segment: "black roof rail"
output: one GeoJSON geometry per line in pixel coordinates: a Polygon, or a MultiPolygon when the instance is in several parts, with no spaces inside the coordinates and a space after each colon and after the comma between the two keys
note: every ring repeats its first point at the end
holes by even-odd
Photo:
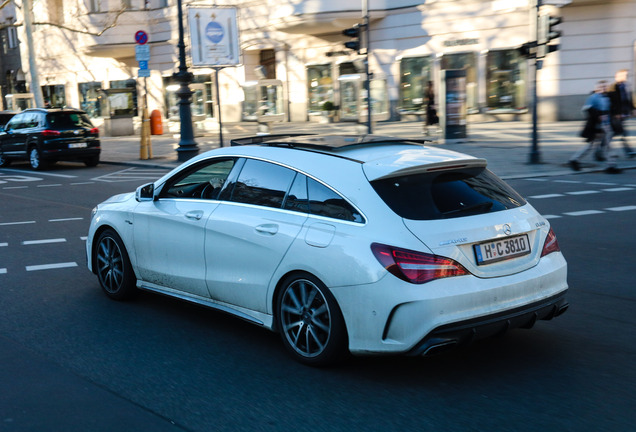
{"type": "Polygon", "coordinates": [[[292,134],[285,134],[265,135],[261,135],[249,137],[233,139],[230,142],[231,146],[251,145],[256,144],[261,144],[266,143],[269,141],[275,141],[287,138],[291,138],[301,136],[316,135],[309,133],[294,133],[292,134]]]}

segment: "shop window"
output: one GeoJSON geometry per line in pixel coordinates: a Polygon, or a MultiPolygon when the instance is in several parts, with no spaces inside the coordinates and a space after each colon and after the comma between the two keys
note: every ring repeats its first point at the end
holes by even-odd
{"type": "Polygon", "coordinates": [[[334,103],[334,88],[331,70],[331,65],[313,65],[311,66],[307,66],[307,80],[308,86],[309,112],[322,112],[325,102],[329,102],[334,103]]]}
{"type": "Polygon", "coordinates": [[[110,91],[108,92],[109,108],[109,117],[128,116],[134,116],[138,115],[138,99],[136,82],[133,78],[126,80],[122,80],[110,81],[110,91]]]}
{"type": "Polygon", "coordinates": [[[8,48],[10,49],[14,49],[18,47],[19,42],[17,34],[17,29],[14,27],[8,27],[7,31],[8,35],[8,48]]]}
{"type": "Polygon", "coordinates": [[[526,92],[527,88],[527,63],[525,58],[521,57],[516,50],[501,50],[487,52],[487,108],[490,110],[527,110],[526,92]]]}
{"type": "MultiPolygon", "coordinates": [[[[214,117],[214,103],[212,91],[212,83],[210,74],[205,74],[201,75],[194,75],[192,83],[188,86],[193,93],[191,100],[191,109],[194,121],[199,121],[214,117]]],[[[178,121],[180,117],[178,104],[179,98],[176,93],[181,85],[171,76],[163,78],[165,95],[166,117],[174,121],[178,121]]]]}
{"type": "Polygon", "coordinates": [[[426,88],[427,82],[432,80],[432,61],[429,55],[424,57],[402,58],[400,61],[400,110],[407,112],[423,112],[428,102],[426,98],[426,88]]]}
{"type": "Polygon", "coordinates": [[[477,68],[477,53],[473,52],[467,53],[460,53],[444,54],[441,61],[441,70],[466,70],[466,96],[467,114],[479,113],[478,104],[477,68]]]}
{"type": "Polygon", "coordinates": [[[260,50],[260,60],[259,65],[264,67],[264,79],[276,79],[276,67],[275,50],[271,49],[260,50]]]}
{"type": "Polygon", "coordinates": [[[101,114],[100,99],[102,88],[102,84],[99,82],[91,82],[87,83],[78,83],[78,90],[80,98],[80,109],[86,112],[88,116],[92,118],[99,117],[101,114]]]}
{"type": "Polygon", "coordinates": [[[46,85],[41,87],[45,104],[50,104],[50,106],[55,107],[61,108],[66,106],[65,87],[64,85],[46,85]]]}

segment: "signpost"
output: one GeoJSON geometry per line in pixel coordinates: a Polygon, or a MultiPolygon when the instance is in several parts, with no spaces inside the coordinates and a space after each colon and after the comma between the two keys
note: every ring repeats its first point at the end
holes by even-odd
{"type": "Polygon", "coordinates": [[[232,7],[190,7],[188,11],[188,19],[190,32],[192,67],[212,67],[215,71],[215,83],[219,129],[219,143],[223,148],[223,140],[219,80],[219,71],[225,67],[232,66],[237,66],[240,62],[239,36],[237,20],[237,9],[232,7]]]}
{"type": "Polygon", "coordinates": [[[147,91],[147,77],[150,77],[150,71],[148,67],[148,63],[150,60],[150,46],[146,44],[150,41],[148,35],[144,30],[140,30],[135,33],[134,37],[137,45],[135,47],[135,56],[139,66],[138,73],[139,78],[144,77],[144,105],[142,113],[142,125],[140,149],[140,159],[144,160],[147,159],[152,158],[152,149],[150,137],[150,130],[148,110],[147,91]]]}

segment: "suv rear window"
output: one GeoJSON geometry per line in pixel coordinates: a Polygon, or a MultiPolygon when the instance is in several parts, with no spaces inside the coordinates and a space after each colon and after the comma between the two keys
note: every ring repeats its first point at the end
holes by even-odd
{"type": "Polygon", "coordinates": [[[71,129],[80,127],[89,128],[93,127],[88,117],[84,113],[70,112],[56,112],[47,114],[47,118],[49,127],[55,130],[60,130],[71,129]]]}
{"type": "Polygon", "coordinates": [[[414,220],[432,220],[453,218],[494,212],[523,206],[526,202],[518,193],[487,169],[483,168],[473,168],[468,169],[409,175],[373,181],[371,183],[377,193],[392,210],[402,218],[414,220]]]}

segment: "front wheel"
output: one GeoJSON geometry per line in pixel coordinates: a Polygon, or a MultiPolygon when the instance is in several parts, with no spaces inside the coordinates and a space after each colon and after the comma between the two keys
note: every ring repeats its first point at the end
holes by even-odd
{"type": "Polygon", "coordinates": [[[277,324],[284,344],[287,349],[296,359],[302,363],[315,366],[332,364],[341,359],[346,352],[347,338],[344,320],[334,297],[324,284],[312,276],[308,275],[296,275],[287,278],[283,283],[277,303],[277,324]]]}
{"type": "Polygon", "coordinates": [[[100,284],[106,295],[115,300],[125,300],[131,298],[136,292],[136,279],[128,255],[121,239],[117,233],[110,228],[101,233],[97,241],[96,259],[95,263],[97,274],[100,284]]]}

